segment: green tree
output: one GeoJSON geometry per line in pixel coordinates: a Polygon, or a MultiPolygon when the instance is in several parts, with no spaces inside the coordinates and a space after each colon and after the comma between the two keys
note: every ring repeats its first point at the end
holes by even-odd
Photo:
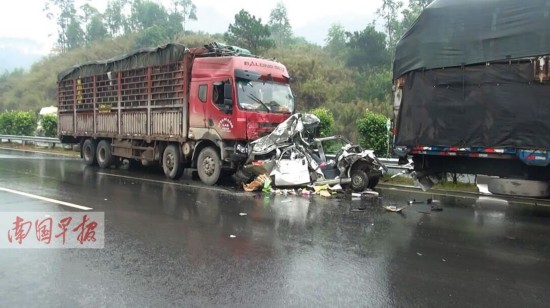
{"type": "Polygon", "coordinates": [[[289,21],[286,6],[282,2],[278,2],[275,8],[271,11],[269,20],[268,25],[273,39],[277,47],[287,47],[292,38],[293,33],[292,28],[289,21]]]}
{"type": "Polygon", "coordinates": [[[142,30],[158,25],[162,27],[166,26],[168,22],[168,14],[163,6],[157,3],[147,0],[134,0],[131,9],[132,13],[131,18],[131,26],[132,30],[138,31],[142,30]]]}
{"type": "Polygon", "coordinates": [[[273,47],[273,41],[269,39],[271,34],[268,26],[262,24],[261,18],[257,19],[255,16],[251,15],[245,10],[241,10],[237,15],[236,13],[234,23],[229,25],[228,31],[226,32],[224,36],[228,43],[249,49],[253,53],[257,54],[264,50],[269,49],[273,47]]]}
{"type": "Polygon", "coordinates": [[[65,52],[69,49],[69,45],[79,42],[79,37],[82,31],[77,31],[80,27],[79,23],[77,19],[77,14],[74,3],[74,0],[47,0],[44,5],[44,10],[46,13],[46,17],[51,20],[55,20],[58,27],[58,36],[57,43],[59,48],[62,53],[65,52]]]}
{"type": "Polygon", "coordinates": [[[384,115],[375,113],[367,110],[362,118],[357,120],[356,125],[359,132],[359,140],[362,147],[373,150],[377,156],[386,156],[388,152],[388,140],[387,119],[384,115]]]}
{"type": "Polygon", "coordinates": [[[109,35],[108,31],[103,21],[103,19],[102,15],[98,14],[92,17],[87,27],[86,36],[87,43],[89,44],[96,41],[102,40],[108,37],[109,35]]]}
{"type": "Polygon", "coordinates": [[[391,53],[392,57],[398,40],[400,39],[399,34],[401,26],[399,19],[400,14],[400,10],[403,6],[403,2],[399,0],[383,0],[382,6],[377,10],[377,15],[382,19],[384,24],[385,32],[387,39],[387,46],[391,53]]]}
{"type": "Polygon", "coordinates": [[[331,135],[334,125],[334,115],[329,109],[321,107],[319,108],[313,109],[310,113],[314,114],[315,115],[320,119],[319,130],[319,137],[326,137],[331,135]]]}
{"type": "Polygon", "coordinates": [[[84,45],[85,39],[85,34],[81,27],[80,28],[80,23],[77,18],[71,18],[70,22],[68,25],[66,32],[66,41],[65,43],[68,50],[80,47],[84,45]]]}
{"type": "Polygon", "coordinates": [[[57,135],[57,127],[58,123],[56,115],[44,115],[41,119],[41,124],[44,134],[44,136],[49,137],[56,137],[57,135]]]}
{"type": "Polygon", "coordinates": [[[105,19],[106,25],[110,35],[114,37],[119,35],[123,32],[126,21],[123,11],[125,4],[125,0],[112,0],[108,2],[107,7],[105,11],[105,19]]]}
{"type": "Polygon", "coordinates": [[[30,136],[34,135],[35,127],[36,129],[36,118],[34,112],[12,111],[6,111],[0,114],[0,134],[13,135],[19,135],[30,136]]]}
{"type": "Polygon", "coordinates": [[[174,13],[180,16],[180,23],[182,26],[182,32],[185,32],[187,22],[190,20],[197,20],[196,7],[192,0],[173,0],[172,3],[174,7],[174,13]]]}
{"type": "Polygon", "coordinates": [[[88,3],[86,3],[80,6],[81,15],[79,17],[82,22],[84,28],[86,28],[90,22],[93,16],[98,15],[99,11],[88,3]]]}
{"type": "Polygon", "coordinates": [[[341,56],[345,53],[346,49],[346,32],[344,28],[341,24],[332,24],[329,29],[327,36],[325,40],[326,45],[325,48],[330,54],[336,57],[341,56]]]}
{"type": "Polygon", "coordinates": [[[156,46],[161,45],[168,42],[170,38],[167,34],[166,29],[158,25],[154,25],[142,31],[141,31],[137,38],[136,37],[135,47],[140,48],[145,47],[156,46]]]}
{"type": "Polygon", "coordinates": [[[390,63],[390,55],[388,50],[386,47],[386,37],[384,33],[378,32],[373,24],[369,25],[363,30],[359,32],[347,33],[348,40],[347,45],[349,49],[349,56],[346,64],[350,67],[355,67],[364,70],[385,67],[389,67],[390,63]]]}
{"type": "Polygon", "coordinates": [[[392,72],[388,69],[381,70],[372,70],[358,73],[355,85],[356,89],[353,96],[362,98],[368,101],[376,101],[382,103],[389,104],[390,102],[392,91],[392,72]]]}

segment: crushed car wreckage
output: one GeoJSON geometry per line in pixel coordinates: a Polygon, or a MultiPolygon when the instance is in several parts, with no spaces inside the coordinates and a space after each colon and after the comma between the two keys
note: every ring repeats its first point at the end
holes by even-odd
{"type": "MultiPolygon", "coordinates": [[[[341,136],[336,136],[320,138],[313,138],[315,131],[319,127],[320,120],[313,114],[299,113],[293,115],[278,126],[272,133],[250,143],[248,149],[248,157],[244,165],[238,172],[236,177],[243,183],[248,183],[260,175],[264,180],[266,175],[270,178],[271,184],[276,187],[295,187],[311,185],[334,185],[339,184],[343,187],[349,187],[353,190],[359,192],[376,186],[380,178],[387,169],[377,158],[372,150],[363,150],[360,146],[352,144],[349,140],[341,136]]],[[[250,185],[243,185],[244,189],[249,191],[253,189],[250,185]]]]}

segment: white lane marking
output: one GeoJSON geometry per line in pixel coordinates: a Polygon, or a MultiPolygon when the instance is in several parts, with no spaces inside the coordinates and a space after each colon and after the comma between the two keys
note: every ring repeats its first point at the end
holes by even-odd
{"type": "Polygon", "coordinates": [[[200,189],[204,189],[216,191],[231,194],[236,194],[232,192],[224,189],[214,187],[204,186],[189,184],[178,183],[165,181],[155,180],[143,178],[113,174],[100,172],[97,172],[98,175],[102,175],[122,178],[131,179],[156,183],[175,185],[184,187],[188,187],[200,189]]]}
{"type": "Polygon", "coordinates": [[[44,197],[32,194],[19,191],[7,188],[0,187],[0,191],[3,191],[28,197],[43,201],[49,202],[57,204],[74,208],[89,211],[87,210],[92,210],[92,208],[87,207],[71,203],[58,200],[44,197]]]}

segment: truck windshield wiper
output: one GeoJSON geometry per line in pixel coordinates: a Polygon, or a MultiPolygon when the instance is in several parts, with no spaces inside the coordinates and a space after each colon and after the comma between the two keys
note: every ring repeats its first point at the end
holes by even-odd
{"type": "Polygon", "coordinates": [[[249,92],[248,97],[252,99],[256,102],[260,104],[264,107],[266,108],[267,112],[271,112],[271,109],[261,100],[253,94],[249,92]]]}

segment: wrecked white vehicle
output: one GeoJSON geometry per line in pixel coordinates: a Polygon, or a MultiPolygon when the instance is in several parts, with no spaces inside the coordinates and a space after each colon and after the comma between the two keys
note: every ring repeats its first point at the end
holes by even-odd
{"type": "Polygon", "coordinates": [[[240,181],[245,182],[260,174],[267,174],[271,177],[273,185],[277,187],[292,186],[339,184],[343,187],[350,187],[355,191],[363,191],[368,188],[374,188],[383,174],[387,169],[376,157],[372,151],[363,149],[341,136],[337,136],[321,138],[312,138],[320,120],[312,114],[295,114],[282,123],[270,134],[250,143],[248,151],[249,155],[244,167],[239,171],[237,177],[240,181]]]}

